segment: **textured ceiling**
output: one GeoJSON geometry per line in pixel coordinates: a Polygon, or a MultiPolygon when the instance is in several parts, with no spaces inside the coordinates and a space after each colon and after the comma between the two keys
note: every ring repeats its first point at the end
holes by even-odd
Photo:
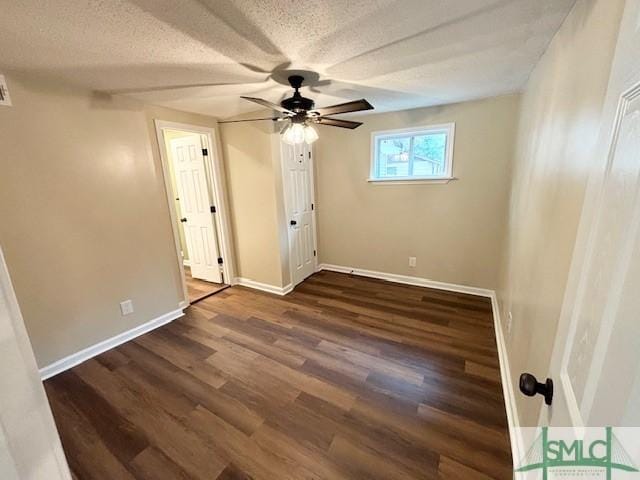
{"type": "Polygon", "coordinates": [[[365,96],[380,112],[448,103],[513,92],[519,90],[575,0],[103,0],[23,0],[3,2],[0,25],[0,67],[96,90],[132,95],[148,102],[224,118],[256,110],[256,106],[237,97],[241,95],[259,96],[277,103],[289,90],[277,82],[285,69],[313,70],[320,75],[311,91],[303,89],[320,107],[365,96]]]}

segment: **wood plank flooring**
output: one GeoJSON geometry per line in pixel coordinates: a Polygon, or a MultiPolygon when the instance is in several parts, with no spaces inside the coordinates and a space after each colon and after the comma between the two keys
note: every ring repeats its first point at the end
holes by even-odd
{"type": "Polygon", "coordinates": [[[490,304],[487,299],[320,271],[285,297],[279,297],[234,286],[189,308],[184,317],[84,363],[45,382],[45,386],[73,474],[79,480],[106,479],[277,480],[326,479],[512,479],[512,469],[490,304]]]}
{"type": "Polygon", "coordinates": [[[184,267],[187,290],[189,302],[192,304],[197,302],[227,288],[228,285],[209,282],[191,277],[191,271],[189,267],[184,267]]]}

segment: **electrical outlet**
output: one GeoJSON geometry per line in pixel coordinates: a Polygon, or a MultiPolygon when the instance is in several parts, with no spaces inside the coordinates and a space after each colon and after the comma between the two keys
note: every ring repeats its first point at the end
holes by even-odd
{"type": "Polygon", "coordinates": [[[0,105],[11,106],[12,104],[8,89],[7,83],[5,77],[2,75],[0,75],[0,105]]]}
{"type": "Polygon", "coordinates": [[[511,332],[513,318],[512,313],[510,310],[507,315],[507,319],[506,326],[507,334],[510,334],[510,330],[511,332]]]}
{"type": "Polygon", "coordinates": [[[121,301],[120,306],[121,312],[123,316],[133,313],[134,311],[132,300],[126,300],[122,302],[121,301]]]}
{"type": "Polygon", "coordinates": [[[417,258],[415,257],[409,257],[409,267],[416,267],[417,262],[417,258]]]}

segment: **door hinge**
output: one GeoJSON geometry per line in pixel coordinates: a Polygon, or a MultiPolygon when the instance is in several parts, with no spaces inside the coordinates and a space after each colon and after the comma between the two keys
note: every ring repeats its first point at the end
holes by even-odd
{"type": "Polygon", "coordinates": [[[203,148],[202,150],[202,154],[203,156],[207,156],[208,154],[208,150],[207,148],[203,148]]]}
{"type": "Polygon", "coordinates": [[[314,209],[314,205],[312,202],[311,207],[312,212],[314,209]]]}
{"type": "Polygon", "coordinates": [[[313,252],[314,258],[316,255],[316,250],[314,250],[313,252]]]}
{"type": "Polygon", "coordinates": [[[224,264],[223,263],[223,259],[222,257],[218,257],[217,262],[220,265],[224,264]]]}
{"type": "Polygon", "coordinates": [[[309,151],[308,153],[308,157],[310,160],[311,156],[311,151],[309,151]]]}
{"type": "Polygon", "coordinates": [[[210,206],[210,209],[211,213],[216,213],[216,207],[214,206],[210,206]]]}

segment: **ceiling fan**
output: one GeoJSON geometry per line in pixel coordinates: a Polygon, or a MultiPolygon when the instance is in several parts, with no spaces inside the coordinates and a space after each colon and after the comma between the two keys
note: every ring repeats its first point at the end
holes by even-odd
{"type": "Polygon", "coordinates": [[[359,127],[363,123],[330,117],[333,115],[368,110],[375,108],[366,100],[362,99],[332,106],[315,109],[315,104],[313,100],[302,96],[299,91],[304,81],[304,77],[300,75],[292,75],[287,78],[291,86],[295,90],[292,96],[281,101],[279,105],[260,98],[240,96],[244,99],[279,112],[282,116],[242,120],[222,121],[218,123],[231,123],[268,120],[279,122],[287,122],[286,126],[282,129],[283,141],[289,144],[312,143],[318,139],[318,134],[311,124],[317,124],[352,129],[359,127]]]}

